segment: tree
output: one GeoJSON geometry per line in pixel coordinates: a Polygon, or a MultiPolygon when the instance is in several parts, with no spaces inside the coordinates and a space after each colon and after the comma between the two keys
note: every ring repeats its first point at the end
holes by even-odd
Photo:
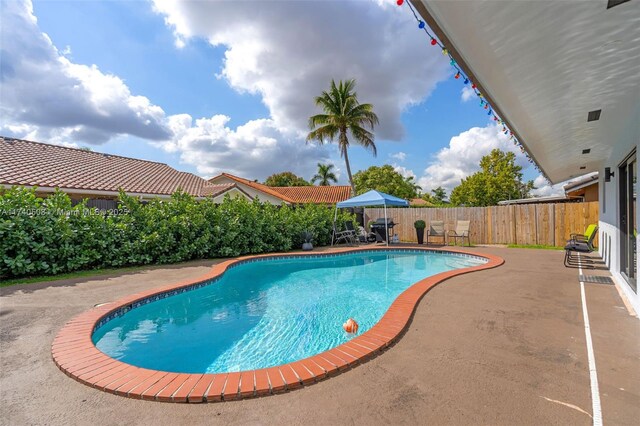
{"type": "Polygon", "coordinates": [[[422,190],[421,186],[416,183],[413,176],[408,176],[404,178],[407,184],[411,186],[415,192],[415,195],[411,198],[415,198],[418,197],[422,190]]]}
{"type": "Polygon", "coordinates": [[[390,165],[385,165],[380,167],[376,166],[372,166],[365,170],[358,172],[353,176],[357,194],[361,194],[373,189],[393,195],[400,198],[408,199],[417,198],[417,193],[416,186],[413,182],[413,177],[405,178],[390,165]]]}
{"type": "Polygon", "coordinates": [[[377,116],[373,111],[373,104],[359,104],[355,90],[355,80],[351,79],[345,82],[341,81],[337,84],[332,80],[329,92],[323,91],[322,95],[315,98],[315,103],[323,109],[324,113],[312,116],[309,120],[309,126],[311,130],[307,137],[307,142],[316,141],[320,144],[324,144],[327,140],[332,143],[337,135],[340,152],[345,161],[349,181],[352,188],[352,195],[355,195],[356,191],[348,157],[348,150],[350,143],[348,133],[356,143],[371,151],[375,156],[377,151],[374,141],[374,134],[365,127],[369,127],[372,131],[379,121],[377,116]]]}
{"type": "Polygon", "coordinates": [[[515,154],[511,152],[504,152],[498,149],[493,149],[490,154],[483,157],[480,162],[481,170],[462,180],[461,184],[452,190],[450,200],[453,205],[480,206],[488,206],[497,205],[498,201],[530,197],[530,191],[535,188],[532,181],[522,182],[522,167],[515,164],[515,154]]]}
{"type": "Polygon", "coordinates": [[[437,206],[441,206],[446,204],[445,197],[446,199],[446,190],[440,186],[434,189],[429,192],[422,194],[420,194],[420,198],[424,200],[432,205],[437,206]]]}
{"type": "Polygon", "coordinates": [[[446,197],[446,190],[440,186],[431,191],[433,194],[432,198],[434,202],[434,204],[438,204],[439,205],[444,204],[444,201],[446,197]]]}
{"type": "Polygon", "coordinates": [[[302,178],[298,176],[291,172],[283,172],[274,174],[268,177],[265,182],[265,185],[276,187],[297,186],[310,186],[311,184],[302,178]]]}
{"type": "Polygon", "coordinates": [[[318,171],[311,179],[311,183],[316,183],[314,182],[319,181],[318,186],[330,186],[332,180],[335,184],[337,181],[337,177],[332,171],[335,165],[331,164],[325,164],[317,163],[318,171]]]}

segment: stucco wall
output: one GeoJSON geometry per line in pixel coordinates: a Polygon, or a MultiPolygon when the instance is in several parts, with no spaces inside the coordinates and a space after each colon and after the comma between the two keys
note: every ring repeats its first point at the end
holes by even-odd
{"type": "Polygon", "coordinates": [[[232,198],[240,197],[249,199],[246,194],[241,191],[240,191],[235,188],[232,189],[224,193],[213,198],[214,203],[222,203],[225,197],[225,196],[229,195],[232,198]]]}
{"type": "MultiPolygon", "coordinates": [[[[621,238],[619,215],[619,194],[620,188],[618,166],[635,148],[639,154],[638,148],[637,131],[625,132],[626,138],[612,145],[612,151],[608,160],[599,171],[600,212],[599,235],[600,240],[599,251],[614,276],[616,283],[628,298],[637,313],[640,313],[640,295],[633,290],[621,274],[620,265],[620,236],[621,238]],[[610,167],[615,176],[608,182],[604,182],[604,167],[610,167]]],[[[640,223],[640,213],[636,199],[636,223],[640,223]]],[[[638,193],[638,181],[634,190],[638,193]]],[[[638,247],[639,240],[636,236],[636,247],[638,247]]]]}

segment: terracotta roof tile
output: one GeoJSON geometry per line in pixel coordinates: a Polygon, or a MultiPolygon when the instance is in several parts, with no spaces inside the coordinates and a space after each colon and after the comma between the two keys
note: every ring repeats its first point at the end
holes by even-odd
{"type": "Polygon", "coordinates": [[[334,204],[347,199],[351,197],[351,186],[298,186],[296,187],[270,187],[275,191],[293,200],[298,203],[334,204]]]}
{"type": "Polygon", "coordinates": [[[281,199],[286,202],[291,203],[297,203],[298,201],[292,199],[286,196],[275,191],[273,187],[262,184],[243,178],[233,175],[226,173],[222,173],[221,175],[233,180],[244,184],[253,188],[281,199]]]}
{"type": "Polygon", "coordinates": [[[63,188],[81,190],[98,190],[114,192],[122,188],[125,192],[155,195],[170,195],[179,188],[194,196],[219,195],[235,185],[211,185],[204,179],[191,173],[178,171],[165,164],[146,160],[142,160],[60,146],[4,137],[0,137],[0,184],[63,188]]]}
{"type": "Polygon", "coordinates": [[[170,195],[180,188],[193,196],[217,196],[233,188],[241,189],[235,184],[241,183],[292,204],[303,203],[334,204],[350,197],[350,186],[340,186],[272,187],[226,173],[222,174],[236,183],[220,184],[212,184],[206,180],[191,173],[179,171],[163,163],[137,159],[67,147],[4,137],[0,137],[0,185],[20,185],[93,191],[94,190],[116,192],[122,188],[125,192],[155,195],[170,195]]]}
{"type": "Polygon", "coordinates": [[[415,198],[410,200],[410,205],[413,206],[433,206],[433,204],[423,199],[419,198],[415,198]]]}
{"type": "Polygon", "coordinates": [[[348,199],[351,195],[351,186],[309,186],[287,187],[275,187],[269,186],[223,172],[221,175],[281,199],[286,202],[294,204],[305,203],[332,204],[348,199]]]}
{"type": "Polygon", "coordinates": [[[201,192],[201,196],[216,196],[223,193],[232,188],[237,188],[236,184],[227,183],[229,184],[208,184],[202,187],[201,192]]]}

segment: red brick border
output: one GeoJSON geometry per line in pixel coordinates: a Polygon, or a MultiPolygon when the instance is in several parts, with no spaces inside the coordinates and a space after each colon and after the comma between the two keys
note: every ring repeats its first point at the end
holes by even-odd
{"type": "MultiPolygon", "coordinates": [[[[218,374],[182,374],[151,370],[123,363],[108,356],[97,349],[91,339],[94,327],[101,318],[122,307],[156,294],[206,281],[223,274],[229,266],[243,260],[258,257],[277,257],[300,254],[274,254],[244,257],[226,261],[214,266],[204,277],[134,294],[112,303],[94,308],[75,317],[66,323],[54,339],[52,345],[53,360],[64,373],[82,383],[115,394],[140,399],[170,402],[184,402],[195,403],[231,400],[273,394],[306,386],[339,373],[374,356],[396,341],[407,327],[419,301],[431,288],[452,277],[470,272],[493,268],[505,263],[502,258],[491,255],[470,253],[459,250],[443,250],[406,247],[405,249],[461,253],[488,259],[487,264],[440,273],[417,282],[398,296],[378,323],[364,333],[347,342],[322,353],[291,363],[264,369],[218,374]]],[[[365,247],[339,252],[345,253],[363,250],[387,250],[387,247],[365,247]]],[[[329,255],[337,252],[323,252],[329,255]]]]}

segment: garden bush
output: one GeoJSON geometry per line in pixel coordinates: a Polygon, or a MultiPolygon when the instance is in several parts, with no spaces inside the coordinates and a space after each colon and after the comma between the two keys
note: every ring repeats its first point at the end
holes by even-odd
{"type": "MultiPolygon", "coordinates": [[[[88,208],[85,202],[74,205],[65,193],[57,191],[47,198],[36,197],[34,189],[15,187],[0,193],[0,278],[61,273],[84,269],[135,265],[171,263],[195,259],[225,257],[290,250],[302,247],[304,230],[313,233],[313,245],[320,246],[330,244],[334,208],[311,204],[300,206],[278,206],[253,200],[226,197],[219,205],[209,199],[197,201],[188,194],[177,192],[169,199],[156,199],[144,205],[136,198],[120,193],[118,210],[100,211],[88,208]]],[[[341,227],[345,220],[355,220],[348,212],[338,211],[338,222],[341,227]]]]}

